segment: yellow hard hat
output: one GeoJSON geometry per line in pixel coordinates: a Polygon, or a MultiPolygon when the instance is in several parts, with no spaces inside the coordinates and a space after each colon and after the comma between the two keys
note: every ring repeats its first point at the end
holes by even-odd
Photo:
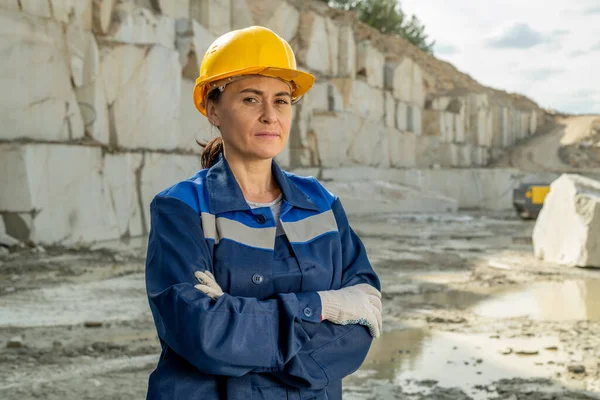
{"type": "Polygon", "coordinates": [[[253,26],[246,28],[232,31],[223,35],[214,41],[205,54],[201,64],[199,76],[196,81],[193,96],[196,107],[202,114],[206,115],[205,103],[207,94],[219,85],[214,84],[230,78],[247,75],[260,75],[278,78],[290,83],[292,88],[292,101],[297,102],[312,86],[315,80],[315,76],[297,69],[295,57],[292,48],[285,40],[269,29],[259,26],[253,26]]]}

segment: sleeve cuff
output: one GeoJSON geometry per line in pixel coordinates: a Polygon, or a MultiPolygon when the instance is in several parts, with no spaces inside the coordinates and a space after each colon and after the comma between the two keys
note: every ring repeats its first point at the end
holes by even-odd
{"type": "Polygon", "coordinates": [[[306,292],[304,293],[298,293],[296,294],[298,301],[298,315],[302,320],[315,323],[321,323],[321,318],[322,310],[321,301],[320,297],[317,292],[306,292]]]}

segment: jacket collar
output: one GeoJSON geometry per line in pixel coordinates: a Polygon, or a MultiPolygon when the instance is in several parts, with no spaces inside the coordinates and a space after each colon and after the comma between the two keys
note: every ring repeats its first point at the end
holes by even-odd
{"type": "MultiPolygon", "coordinates": [[[[221,152],[218,160],[209,170],[207,174],[208,204],[209,209],[212,214],[216,214],[233,211],[249,210],[250,208],[243,195],[242,191],[225,158],[221,152]]],[[[293,183],[289,179],[282,171],[274,160],[272,162],[272,173],[283,194],[284,199],[293,206],[310,210],[319,211],[319,209],[314,202],[293,183]]]]}

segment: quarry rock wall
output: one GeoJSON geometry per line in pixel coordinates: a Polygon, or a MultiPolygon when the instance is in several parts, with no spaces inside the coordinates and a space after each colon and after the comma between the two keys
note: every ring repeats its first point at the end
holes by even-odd
{"type": "MultiPolygon", "coordinates": [[[[454,187],[466,186],[473,175],[464,169],[485,167],[492,158],[517,141],[537,133],[548,121],[540,107],[526,98],[483,87],[448,64],[423,53],[400,38],[385,36],[359,22],[352,13],[333,10],[318,1],[240,0],[0,0],[0,74],[4,89],[0,99],[0,213],[7,233],[21,241],[55,245],[74,245],[146,235],[149,229],[148,206],[155,193],[200,170],[200,148],[195,140],[209,140],[217,134],[192,104],[192,93],[202,57],[213,40],[229,30],[255,25],[268,26],[292,44],[300,67],[318,76],[316,85],[294,109],[294,120],[288,146],[277,159],[284,168],[299,170],[332,170],[357,167],[374,168],[397,173],[396,184],[415,184],[409,191],[411,198],[418,198],[414,188],[441,192],[443,199],[431,202],[452,209],[473,203],[494,208],[505,207],[481,201],[455,198],[456,203],[443,197],[456,195],[454,187]],[[450,188],[445,179],[458,179],[450,188]]],[[[406,210],[418,209],[418,201],[411,201],[406,210]]]]}

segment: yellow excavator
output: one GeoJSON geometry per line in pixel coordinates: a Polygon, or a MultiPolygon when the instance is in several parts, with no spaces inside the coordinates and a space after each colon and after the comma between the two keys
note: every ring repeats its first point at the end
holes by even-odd
{"type": "Polygon", "coordinates": [[[513,205],[518,215],[523,219],[536,219],[542,208],[545,199],[550,190],[550,185],[547,183],[529,183],[525,184],[522,184],[513,191],[513,205]]]}

